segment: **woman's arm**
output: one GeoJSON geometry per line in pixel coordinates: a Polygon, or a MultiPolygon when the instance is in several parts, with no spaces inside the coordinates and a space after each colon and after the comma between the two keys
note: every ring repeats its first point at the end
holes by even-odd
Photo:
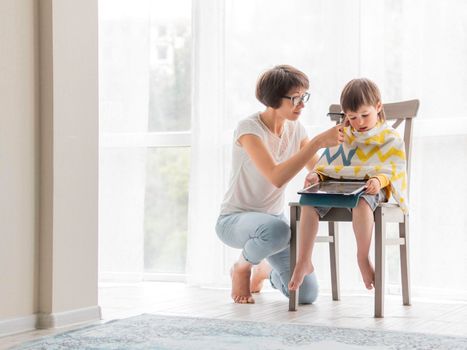
{"type": "MultiPolygon", "coordinates": [[[[314,168],[319,159],[319,157],[317,153],[314,154],[314,155],[305,165],[308,171],[312,171],[314,168]]],[[[300,145],[300,149],[301,149],[310,141],[307,139],[305,139],[301,141],[300,145]]]]}
{"type": "Polygon", "coordinates": [[[291,180],[314,156],[319,148],[334,146],[343,142],[342,125],[338,125],[318,135],[306,143],[297,153],[287,160],[281,163],[276,164],[267,148],[258,136],[251,134],[243,135],[237,140],[244,149],[260,172],[275,186],[279,188],[291,180]]]}

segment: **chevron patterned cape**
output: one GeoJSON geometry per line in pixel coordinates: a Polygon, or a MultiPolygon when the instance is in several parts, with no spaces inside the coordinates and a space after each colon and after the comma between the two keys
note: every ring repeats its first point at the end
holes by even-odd
{"type": "Polygon", "coordinates": [[[392,194],[404,213],[408,213],[407,186],[406,158],[404,141],[397,132],[390,126],[385,123],[378,123],[374,128],[366,132],[359,132],[349,126],[344,128],[344,141],[341,145],[330,148],[326,148],[315,167],[315,172],[322,175],[335,179],[364,180],[374,176],[383,174],[387,176],[390,182],[389,189],[392,194]]]}

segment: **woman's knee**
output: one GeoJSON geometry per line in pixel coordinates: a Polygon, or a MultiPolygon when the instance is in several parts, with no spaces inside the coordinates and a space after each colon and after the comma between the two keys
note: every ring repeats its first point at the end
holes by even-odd
{"type": "Polygon", "coordinates": [[[300,285],[299,296],[299,303],[302,304],[311,304],[315,302],[317,298],[319,293],[319,289],[317,280],[316,275],[317,274],[313,273],[312,274],[305,276],[304,280],[301,286],[300,285]]]}
{"type": "Polygon", "coordinates": [[[263,225],[262,230],[261,238],[264,240],[269,242],[276,247],[281,248],[285,248],[289,243],[291,234],[289,226],[283,221],[279,219],[275,219],[263,225]]]}

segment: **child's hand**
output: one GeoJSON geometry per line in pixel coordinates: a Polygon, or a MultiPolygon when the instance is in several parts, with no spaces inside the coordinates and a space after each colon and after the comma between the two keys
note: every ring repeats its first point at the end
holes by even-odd
{"type": "Polygon", "coordinates": [[[381,190],[381,186],[380,181],[376,178],[370,178],[366,183],[366,190],[365,192],[366,194],[375,195],[381,190]]]}
{"type": "Polygon", "coordinates": [[[320,180],[318,174],[314,172],[309,172],[311,173],[308,173],[305,179],[304,188],[306,188],[310,186],[319,182],[320,180]]]}

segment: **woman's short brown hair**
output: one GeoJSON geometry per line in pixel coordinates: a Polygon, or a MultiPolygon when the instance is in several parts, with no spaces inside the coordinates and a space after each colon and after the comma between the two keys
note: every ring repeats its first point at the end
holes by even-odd
{"type": "Polygon", "coordinates": [[[287,95],[292,88],[298,88],[309,89],[309,81],[307,76],[299,70],[289,65],[278,65],[264,72],[258,79],[256,87],[256,98],[267,107],[278,108],[281,106],[283,96],[287,95]]]}
{"type": "MultiPolygon", "coordinates": [[[[344,113],[350,112],[356,112],[360,107],[364,105],[376,107],[378,103],[381,103],[381,94],[379,89],[373,81],[365,78],[358,79],[354,79],[347,83],[342,92],[340,100],[341,107],[344,113]]],[[[383,121],[385,120],[385,115],[383,107],[378,114],[379,119],[383,121]]]]}

